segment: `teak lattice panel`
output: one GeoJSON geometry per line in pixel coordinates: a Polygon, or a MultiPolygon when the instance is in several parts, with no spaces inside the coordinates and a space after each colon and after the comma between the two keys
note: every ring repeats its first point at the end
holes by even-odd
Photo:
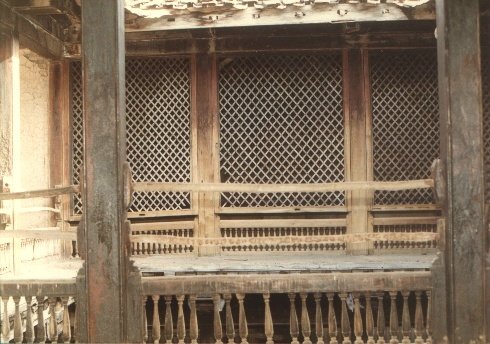
{"type": "Polygon", "coordinates": [[[305,227],[294,228],[288,227],[282,228],[221,228],[221,236],[224,238],[244,238],[259,237],[263,238],[263,243],[256,245],[221,245],[221,251],[231,253],[235,252],[258,251],[276,252],[291,251],[343,251],[347,246],[343,243],[319,243],[315,244],[307,243],[281,244],[272,244],[267,242],[267,237],[296,236],[313,236],[335,235],[346,234],[346,227],[321,227],[317,228],[305,227]]]}
{"type": "MultiPolygon", "coordinates": [[[[437,224],[408,224],[404,225],[375,225],[372,230],[376,233],[407,233],[428,232],[437,233],[437,224]]],[[[399,241],[387,240],[382,241],[374,241],[374,249],[401,249],[424,248],[424,249],[435,248],[437,247],[437,241],[434,240],[423,242],[399,241]]]]}
{"type": "MultiPolygon", "coordinates": [[[[417,51],[406,50],[402,51],[377,51],[369,54],[370,67],[371,95],[372,107],[373,161],[374,177],[375,181],[390,181],[421,179],[430,177],[430,168],[433,160],[439,157],[439,124],[437,62],[436,52],[432,50],[417,51]]],[[[430,189],[411,190],[395,192],[381,191],[375,192],[374,201],[376,205],[423,204],[434,204],[432,193],[430,189]]]]}
{"type": "MultiPolygon", "coordinates": [[[[133,181],[138,182],[191,182],[190,133],[190,65],[188,59],[180,58],[152,58],[138,59],[134,58],[126,61],[126,111],[127,157],[132,169],[133,181]]],[[[73,63],[72,68],[72,88],[73,144],[72,153],[73,183],[79,184],[79,171],[83,158],[83,134],[81,76],[81,63],[73,63]]],[[[153,192],[141,193],[134,193],[130,211],[136,212],[190,209],[190,194],[173,192],[153,192]]],[[[74,213],[81,213],[81,202],[77,196],[74,203],[74,213]]]]}
{"type": "MultiPolygon", "coordinates": [[[[342,62],[340,53],[326,55],[290,56],[253,56],[222,59],[219,63],[220,164],[220,176],[223,183],[315,183],[344,181],[344,135],[342,93],[342,62]]],[[[281,193],[271,194],[237,193],[221,193],[221,206],[226,207],[330,206],[345,205],[345,193],[281,193]]]]}

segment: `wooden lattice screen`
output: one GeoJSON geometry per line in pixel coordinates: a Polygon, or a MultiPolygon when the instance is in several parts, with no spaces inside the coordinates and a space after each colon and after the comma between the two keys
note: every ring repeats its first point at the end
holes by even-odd
{"type": "MultiPolygon", "coordinates": [[[[140,59],[132,58],[126,62],[126,110],[127,132],[127,158],[131,166],[134,181],[175,182],[191,182],[190,123],[190,66],[188,58],[150,58],[140,59]]],[[[81,64],[75,61],[72,65],[72,155],[73,183],[79,184],[79,170],[83,160],[83,138],[81,76],[81,64]]],[[[191,209],[190,193],[171,193],[149,192],[147,193],[134,193],[130,212],[191,209]]],[[[74,199],[74,214],[81,213],[80,197],[74,199]]]]}
{"type": "MultiPolygon", "coordinates": [[[[439,123],[437,65],[437,59],[436,52],[432,50],[405,50],[403,51],[377,51],[370,53],[370,68],[373,133],[373,173],[375,181],[392,181],[429,178],[431,164],[433,160],[439,157],[439,123]]],[[[434,203],[433,196],[430,188],[398,192],[375,192],[374,205],[389,205],[430,204],[434,203]]]]}
{"type": "MultiPolygon", "coordinates": [[[[295,56],[259,56],[224,59],[220,62],[219,81],[220,148],[220,176],[222,182],[235,183],[315,183],[344,181],[344,134],[342,96],[342,59],[339,53],[325,55],[295,56]]],[[[278,193],[274,194],[222,193],[221,207],[280,207],[345,205],[345,193],[278,193]]]]}
{"type": "Polygon", "coordinates": [[[484,152],[485,174],[485,195],[486,203],[490,203],[490,47],[482,47],[481,61],[482,88],[483,117],[484,131],[484,152]]]}

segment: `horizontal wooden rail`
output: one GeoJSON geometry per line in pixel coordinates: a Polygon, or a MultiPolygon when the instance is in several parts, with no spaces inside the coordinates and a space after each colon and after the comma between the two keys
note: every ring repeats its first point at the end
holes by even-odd
{"type": "Polygon", "coordinates": [[[192,245],[196,246],[213,245],[282,245],[305,244],[345,243],[372,241],[394,241],[417,242],[424,242],[438,240],[440,236],[438,233],[428,232],[417,232],[413,233],[399,232],[384,232],[382,233],[366,233],[325,235],[303,236],[290,235],[280,236],[235,237],[206,238],[192,237],[184,237],[168,235],[131,235],[130,240],[134,243],[148,243],[174,245],[192,245]]]}
{"type": "Polygon", "coordinates": [[[55,213],[61,213],[60,209],[58,209],[50,207],[33,207],[17,208],[17,206],[14,210],[14,208],[0,208],[0,214],[10,214],[13,210],[17,213],[31,213],[36,212],[49,211],[55,213]]]}
{"type": "Polygon", "coordinates": [[[336,227],[345,227],[348,221],[344,218],[340,218],[338,219],[264,219],[242,220],[219,220],[219,228],[304,228],[313,228],[336,227]]]}
{"type": "Polygon", "coordinates": [[[10,279],[0,282],[0,295],[5,296],[26,296],[26,295],[39,297],[52,296],[75,296],[77,293],[75,279],[71,280],[43,280],[35,279],[31,280],[19,279],[10,279]]]}
{"type": "Polygon", "coordinates": [[[45,197],[53,197],[65,194],[77,193],[80,189],[79,186],[72,185],[64,187],[57,188],[53,188],[36,190],[20,192],[6,193],[0,193],[0,201],[20,199],[38,198],[45,197]]]}
{"type": "Polygon", "coordinates": [[[430,216],[432,217],[373,217],[373,225],[416,225],[431,224],[435,225],[440,219],[440,217],[430,216]]]}
{"type": "Polygon", "coordinates": [[[131,223],[131,232],[145,232],[149,231],[172,230],[178,230],[193,229],[195,224],[194,225],[194,221],[178,221],[174,222],[169,222],[135,223],[131,223]]]}
{"type": "Polygon", "coordinates": [[[77,234],[73,231],[60,231],[58,227],[49,227],[45,228],[40,228],[20,230],[6,230],[0,231],[0,238],[33,238],[37,239],[66,240],[76,240],[77,234]]]}
{"type": "Polygon", "coordinates": [[[398,191],[404,190],[430,188],[434,186],[433,179],[422,179],[419,180],[383,182],[379,181],[362,181],[358,182],[350,181],[329,183],[307,184],[247,184],[225,183],[170,183],[148,182],[141,182],[133,183],[133,191],[138,192],[151,192],[155,191],[166,192],[237,192],[260,193],[304,192],[308,193],[315,192],[334,192],[338,191],[371,190],[398,191]]]}
{"type": "Polygon", "coordinates": [[[148,277],[143,279],[143,293],[149,295],[157,294],[164,295],[187,294],[205,295],[233,293],[266,293],[317,292],[350,292],[402,290],[428,290],[432,289],[431,272],[427,271],[412,271],[410,272],[358,272],[346,273],[340,272],[318,273],[261,274],[240,274],[189,276],[148,277]]]}

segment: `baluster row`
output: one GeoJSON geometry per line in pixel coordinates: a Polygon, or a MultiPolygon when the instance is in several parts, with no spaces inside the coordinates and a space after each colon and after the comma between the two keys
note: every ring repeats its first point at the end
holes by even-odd
{"type": "MultiPolygon", "coordinates": [[[[289,292],[289,329],[291,344],[339,344],[411,344],[432,343],[430,323],[430,310],[431,296],[430,292],[391,291],[378,293],[312,293],[299,293],[299,304],[297,304],[298,294],[289,292]],[[314,308],[315,319],[311,321],[308,309],[311,303],[314,308]],[[300,304],[300,318],[296,309],[300,304]],[[314,303],[309,302],[312,295],[314,303]]],[[[233,294],[213,295],[213,313],[212,322],[215,344],[232,343],[248,344],[249,332],[245,309],[245,294],[235,293],[238,306],[238,324],[235,328],[231,303],[233,294]],[[224,309],[224,334],[221,314],[222,308],[224,309]]],[[[199,331],[196,302],[198,299],[196,295],[176,295],[175,299],[177,304],[177,324],[174,332],[172,305],[173,296],[165,296],[165,312],[163,328],[164,343],[198,343],[199,331]],[[189,331],[186,333],[186,322],[184,314],[188,316],[189,331]],[[188,311],[184,312],[184,300],[187,300],[188,311]]],[[[263,293],[264,309],[264,334],[266,344],[274,344],[274,324],[271,309],[271,294],[263,293]]],[[[156,344],[161,341],[160,309],[158,305],[160,295],[152,295],[153,305],[152,321],[144,321],[152,324],[151,339],[156,344]]],[[[278,304],[274,305],[283,308],[288,305],[278,304]]],[[[145,334],[146,342],[149,334],[145,334]]],[[[143,303],[146,305],[146,296],[143,303]]]]}
{"type": "Polygon", "coordinates": [[[0,342],[5,343],[13,339],[14,343],[45,343],[47,339],[51,342],[57,342],[70,343],[73,339],[72,334],[71,323],[68,306],[73,300],[66,295],[60,298],[52,297],[47,298],[43,297],[25,296],[26,297],[15,296],[13,297],[0,297],[0,304],[2,305],[1,316],[2,325],[0,342]]]}

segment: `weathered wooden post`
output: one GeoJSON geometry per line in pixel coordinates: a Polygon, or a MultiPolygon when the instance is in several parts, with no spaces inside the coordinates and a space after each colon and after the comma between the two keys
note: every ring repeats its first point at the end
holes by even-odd
{"type": "Polygon", "coordinates": [[[447,286],[447,296],[442,300],[444,289],[439,287],[434,292],[434,334],[434,343],[440,343],[446,335],[451,343],[485,343],[485,300],[484,296],[486,237],[484,201],[483,140],[479,26],[479,2],[459,0],[448,1],[436,0],[440,113],[441,143],[441,155],[445,181],[447,186],[442,196],[443,211],[446,218],[445,278],[447,286]],[[447,308],[443,305],[447,301],[447,308]]]}
{"type": "Polygon", "coordinates": [[[125,99],[124,0],[101,1],[93,0],[82,1],[82,40],[84,143],[84,161],[82,186],[83,218],[82,235],[86,250],[85,263],[78,277],[77,316],[80,331],[77,336],[79,342],[103,343],[116,342],[139,342],[143,341],[141,290],[138,286],[139,275],[135,268],[129,264],[127,208],[128,204],[128,175],[126,166],[125,99]]]}

